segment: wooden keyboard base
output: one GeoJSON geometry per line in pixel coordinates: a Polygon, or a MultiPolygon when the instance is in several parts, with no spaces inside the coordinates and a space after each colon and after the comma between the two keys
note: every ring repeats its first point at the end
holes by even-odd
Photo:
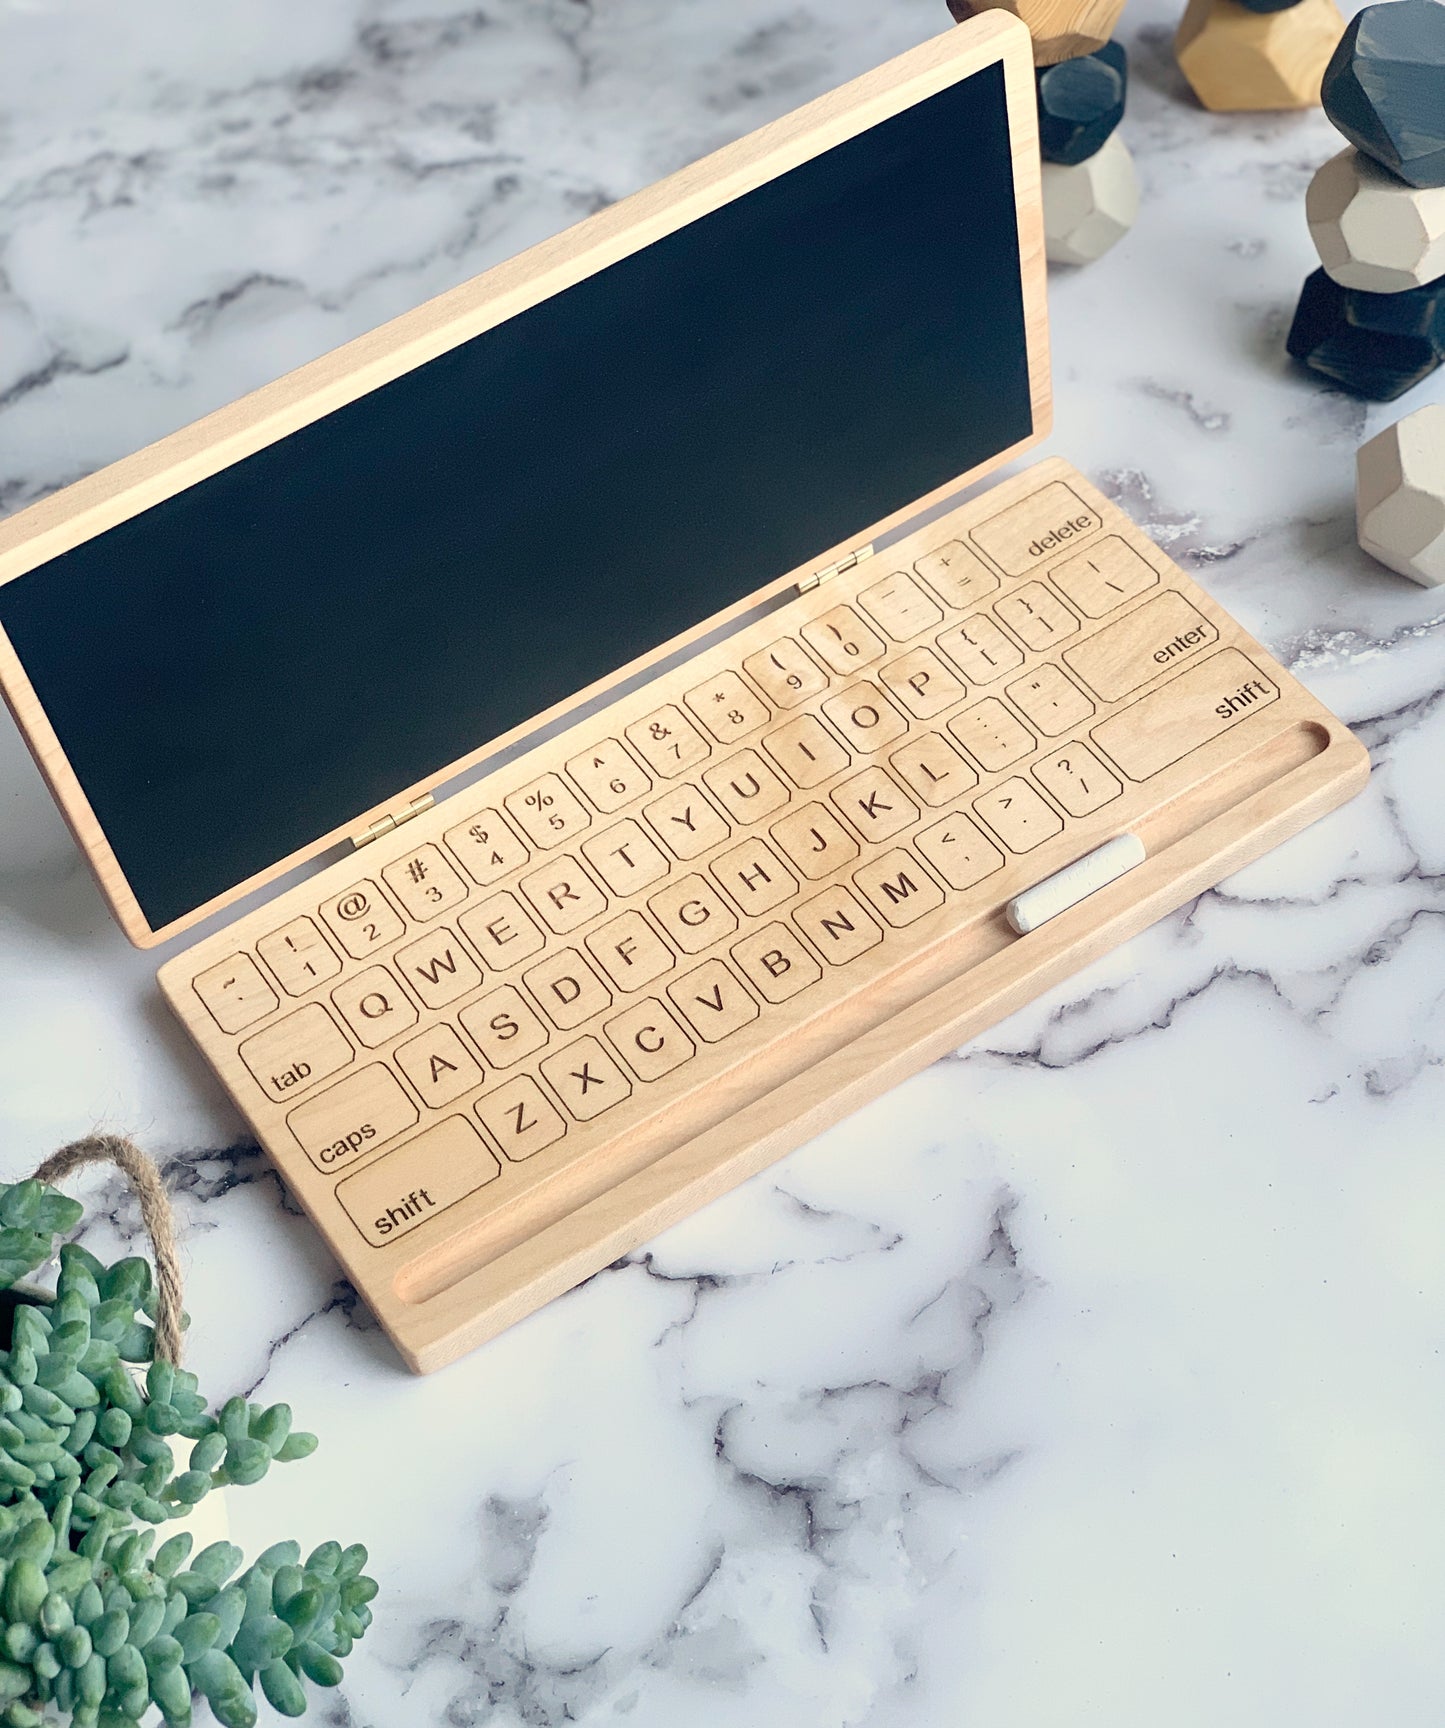
{"type": "Polygon", "coordinates": [[[166,964],[161,986],[411,1368],[426,1373],[478,1345],[1045,991],[1356,793],[1369,771],[1354,737],[1083,477],[1057,460],[1041,463],[795,600],[166,964]],[[1126,833],[1144,862],[1022,937],[1008,923],[1009,899],[1126,833]],[[794,970],[775,990],[783,950],[794,970]]]}

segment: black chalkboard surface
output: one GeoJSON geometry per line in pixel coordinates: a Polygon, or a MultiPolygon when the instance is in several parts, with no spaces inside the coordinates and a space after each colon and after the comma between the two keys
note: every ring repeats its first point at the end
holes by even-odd
{"type": "Polygon", "coordinates": [[[1030,389],[1003,69],[997,63],[770,181],[543,302],[0,587],[0,618],[152,929],[162,927],[579,690],[1031,434],[1030,389]]]}

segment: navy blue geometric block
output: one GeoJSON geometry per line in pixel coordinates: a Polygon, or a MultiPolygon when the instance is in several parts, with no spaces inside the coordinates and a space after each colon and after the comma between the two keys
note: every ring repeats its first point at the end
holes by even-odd
{"type": "Polygon", "coordinates": [[[1355,394],[1377,402],[1393,400],[1445,363],[1445,277],[1404,292],[1386,294],[1343,288],[1319,268],[1305,282],[1287,340],[1287,351],[1317,373],[1355,394]]]}
{"type": "Polygon", "coordinates": [[[1360,150],[1417,188],[1445,186],[1445,7],[1436,0],[1389,0],[1365,7],[1348,25],[1323,75],[1322,100],[1329,119],[1360,150]]]}
{"type": "Polygon", "coordinates": [[[1123,115],[1127,88],[1127,58],[1123,44],[1111,40],[1095,52],[1038,69],[1036,75],[1041,153],[1045,160],[1065,165],[1077,165],[1097,152],[1115,129],[1123,115]]]}

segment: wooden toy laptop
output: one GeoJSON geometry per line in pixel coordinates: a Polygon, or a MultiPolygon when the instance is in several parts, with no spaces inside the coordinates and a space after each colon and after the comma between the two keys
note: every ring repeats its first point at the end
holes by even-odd
{"type": "Polygon", "coordinates": [[[1027,31],[993,10],[205,420],[0,524],[0,683],[124,930],[140,946],[164,940],[341,844],[343,854],[164,963],[161,988],[410,1366],[434,1369],[543,1303],[1128,937],[1356,791],[1366,754],[1343,727],[1079,473],[1051,459],[940,515],[938,502],[1041,439],[1050,414],[1033,73],[1027,31]]]}

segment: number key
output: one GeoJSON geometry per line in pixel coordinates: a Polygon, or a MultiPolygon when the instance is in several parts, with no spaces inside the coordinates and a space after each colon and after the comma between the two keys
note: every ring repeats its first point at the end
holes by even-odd
{"type": "Polygon", "coordinates": [[[443,836],[444,842],[478,885],[487,886],[528,862],[531,853],[493,809],[484,809],[469,820],[447,831],[443,836]]]}
{"type": "Polygon", "coordinates": [[[385,899],[373,881],[361,881],[322,905],[320,914],[352,959],[363,959],[402,935],[405,927],[402,919],[385,899]]]}
{"type": "Polygon", "coordinates": [[[652,781],[618,740],[609,739],[567,762],[565,770],[601,813],[609,813],[651,789],[652,781]]]}
{"type": "Polygon", "coordinates": [[[747,688],[736,672],[725,671],[685,694],[684,700],[691,711],[721,743],[729,743],[754,731],[769,719],[770,713],[765,703],[747,688]]]}
{"type": "Polygon", "coordinates": [[[710,746],[677,706],[669,704],[627,727],[625,735],[653,770],[665,778],[674,776],[710,755],[710,746]]]}
{"type": "Polygon", "coordinates": [[[341,970],[340,961],[311,918],[302,916],[257,941],[257,950],[285,989],[292,996],[302,996],[315,985],[333,976],[341,970]]]}
{"type": "Polygon", "coordinates": [[[744,669],[779,708],[790,709],[826,687],[828,678],[801,646],[790,638],[783,638],[744,660],[744,669]]]}
{"type": "Polygon", "coordinates": [[[555,773],[548,773],[503,799],[506,810],[538,848],[550,849],[590,825],[591,818],[576,796],[555,773]]]}
{"type": "Polygon", "coordinates": [[[885,643],[847,605],[840,605],[802,627],[801,633],[807,643],[837,672],[846,674],[881,657],[885,650],[885,643]]]}
{"type": "Polygon", "coordinates": [[[434,844],[428,844],[383,868],[382,877],[414,919],[424,922],[466,899],[469,891],[465,883],[434,844]]]}

